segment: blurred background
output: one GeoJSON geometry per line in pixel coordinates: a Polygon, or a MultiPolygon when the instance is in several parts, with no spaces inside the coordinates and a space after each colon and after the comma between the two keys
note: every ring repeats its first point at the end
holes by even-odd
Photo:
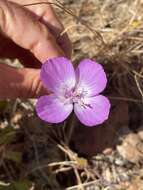
{"type": "MultiPolygon", "coordinates": [[[[64,123],[57,125],[49,125],[41,121],[37,116],[34,109],[35,100],[22,100],[18,99],[14,101],[9,100],[0,102],[0,190],[58,190],[62,189],[71,190],[143,190],[143,0],[61,0],[59,1],[55,0],[53,5],[65,27],[65,31],[62,31],[68,33],[73,45],[73,52],[72,59],[75,66],[82,58],[91,58],[102,64],[106,71],[108,78],[108,85],[104,93],[110,99],[112,106],[109,120],[100,126],[90,128],[82,126],[73,115],[64,123]]],[[[4,56],[5,63],[19,67],[20,63],[18,59],[8,59],[4,56]]]]}

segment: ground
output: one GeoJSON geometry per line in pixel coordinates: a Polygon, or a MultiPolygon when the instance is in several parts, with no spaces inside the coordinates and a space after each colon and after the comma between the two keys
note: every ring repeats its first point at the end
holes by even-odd
{"type": "MultiPolygon", "coordinates": [[[[112,106],[109,120],[100,126],[92,128],[88,128],[80,124],[73,115],[65,122],[59,125],[49,125],[41,121],[36,115],[34,108],[35,100],[0,101],[0,166],[0,190],[58,190],[62,189],[73,190],[79,189],[92,190],[143,190],[143,110],[142,106],[143,100],[143,66],[142,55],[143,50],[142,45],[143,30],[142,26],[143,20],[143,0],[137,0],[62,0],[55,2],[54,6],[66,29],[61,34],[67,31],[73,44],[73,54],[72,59],[75,66],[82,58],[90,58],[95,59],[102,64],[107,73],[108,79],[108,86],[104,93],[110,99],[112,106]]],[[[9,59],[5,63],[12,63],[9,59]]],[[[13,62],[17,65],[17,59],[13,62]]]]}

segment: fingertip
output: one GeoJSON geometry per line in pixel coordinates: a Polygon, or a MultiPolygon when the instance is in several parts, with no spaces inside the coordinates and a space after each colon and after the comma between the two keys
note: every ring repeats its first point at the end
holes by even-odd
{"type": "Polygon", "coordinates": [[[47,59],[56,57],[65,56],[65,54],[60,47],[59,47],[54,38],[50,33],[48,37],[44,39],[41,39],[35,43],[30,47],[30,51],[42,62],[45,62],[47,59]]]}

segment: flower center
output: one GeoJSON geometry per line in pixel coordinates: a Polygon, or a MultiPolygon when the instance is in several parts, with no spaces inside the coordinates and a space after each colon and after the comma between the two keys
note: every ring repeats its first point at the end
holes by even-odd
{"type": "Polygon", "coordinates": [[[89,104],[85,103],[85,98],[87,94],[87,91],[85,89],[81,88],[76,88],[78,89],[66,90],[65,89],[64,97],[66,98],[66,102],[69,101],[67,102],[73,103],[77,103],[86,108],[87,106],[90,107],[91,107],[89,104]]]}

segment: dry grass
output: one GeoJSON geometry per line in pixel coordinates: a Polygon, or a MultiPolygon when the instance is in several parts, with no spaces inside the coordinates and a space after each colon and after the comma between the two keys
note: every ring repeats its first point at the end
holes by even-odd
{"type": "Polygon", "coordinates": [[[89,0],[85,1],[79,1],[79,3],[74,3],[69,5],[67,0],[62,6],[60,3],[60,6],[66,7],[70,15],[65,18],[65,14],[61,14],[62,19],[66,27],[65,31],[68,31],[74,46],[73,60],[76,62],[84,57],[89,57],[94,58],[98,61],[105,65],[105,66],[111,75],[110,77],[114,78],[113,82],[115,88],[119,91],[121,95],[126,95],[125,98],[136,99],[140,102],[142,102],[142,77],[143,79],[142,70],[142,45],[143,29],[142,25],[143,19],[143,2],[140,0],[131,1],[129,0],[123,1],[105,0],[101,1],[97,0],[89,0]],[[69,9],[73,11],[70,13],[69,9]]]}
{"type": "MultiPolygon", "coordinates": [[[[52,189],[57,190],[63,189],[72,190],[80,189],[84,190],[96,190],[100,189],[109,190],[119,190],[123,189],[134,190],[142,190],[142,178],[143,174],[142,165],[142,159],[137,162],[133,163],[117,151],[112,148],[98,154],[91,158],[79,156],[79,152],[70,143],[73,137],[69,129],[74,126],[78,125],[76,121],[71,118],[65,123],[58,126],[48,126],[37,119],[34,114],[33,102],[17,100],[16,102],[2,102],[0,126],[1,124],[1,130],[0,137],[7,136],[0,144],[0,152],[1,156],[0,161],[0,185],[7,188],[8,185],[14,181],[23,181],[27,180],[32,181],[31,189],[44,190],[52,189]],[[14,152],[13,156],[10,151],[14,152]]],[[[86,57],[94,59],[103,64],[107,72],[109,82],[108,87],[105,93],[109,96],[115,107],[119,107],[119,103],[123,102],[127,107],[131,107],[131,112],[135,107],[139,107],[142,113],[143,93],[143,63],[142,59],[143,55],[143,0],[81,0],[77,1],[67,0],[55,0],[53,4],[65,26],[65,30],[61,34],[68,32],[73,44],[73,54],[72,58],[75,65],[82,59],[86,57]]],[[[123,143],[125,140],[121,133],[134,133],[129,129],[131,123],[136,132],[142,123],[142,116],[136,112],[137,118],[134,125],[132,119],[133,115],[129,111],[128,116],[129,124],[120,132],[119,127],[116,133],[118,139],[123,143]],[[139,125],[137,120],[140,120],[139,125]]],[[[121,119],[124,114],[123,112],[119,119],[118,112],[115,124],[115,118],[111,118],[111,122],[107,125],[108,127],[118,125],[121,127],[121,119]]],[[[89,144],[89,149],[93,145],[89,144]]],[[[47,1],[42,2],[47,4],[47,1]]],[[[38,4],[33,5],[38,7],[38,4]]]]}

